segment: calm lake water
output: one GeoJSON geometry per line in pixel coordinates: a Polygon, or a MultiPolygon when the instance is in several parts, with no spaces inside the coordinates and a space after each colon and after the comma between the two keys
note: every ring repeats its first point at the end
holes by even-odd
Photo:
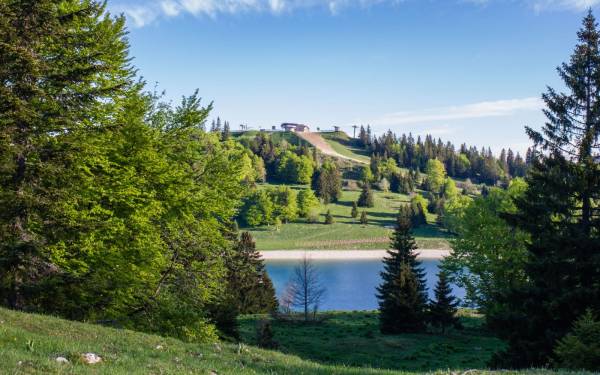
{"type": "MultiPolygon", "coordinates": [[[[383,263],[379,260],[313,260],[319,271],[322,283],[326,288],[327,292],[320,310],[337,310],[341,311],[364,310],[374,310],[378,308],[376,296],[376,288],[381,282],[380,273],[383,268],[383,263]]],[[[267,270],[274,284],[278,297],[281,293],[292,276],[294,268],[298,265],[298,260],[265,260],[267,270]]],[[[437,280],[439,260],[423,260],[422,265],[427,274],[427,285],[429,289],[430,298],[433,298],[433,289],[437,280]]],[[[464,298],[465,291],[453,285],[454,295],[459,298],[464,298]]]]}

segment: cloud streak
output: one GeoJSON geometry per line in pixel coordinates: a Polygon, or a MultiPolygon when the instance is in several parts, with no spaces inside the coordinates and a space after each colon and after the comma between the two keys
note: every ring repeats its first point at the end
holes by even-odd
{"type": "Polygon", "coordinates": [[[419,111],[399,112],[386,114],[370,121],[362,121],[372,125],[389,127],[410,124],[420,124],[484,118],[511,116],[524,111],[539,111],[543,106],[542,99],[532,97],[530,98],[491,101],[481,102],[459,106],[455,106],[435,108],[419,111]]]}
{"type": "MultiPolygon", "coordinates": [[[[275,15],[292,12],[297,10],[315,8],[327,9],[333,16],[347,8],[356,7],[367,8],[378,4],[397,5],[404,2],[419,0],[120,0],[110,4],[116,4],[110,8],[116,12],[125,14],[134,27],[143,27],[152,23],[161,18],[170,18],[185,14],[190,14],[198,17],[205,16],[214,18],[220,15],[251,13],[270,13],[275,15]]],[[[562,10],[581,11],[594,6],[600,5],[600,0],[513,0],[514,2],[524,4],[537,12],[553,10],[562,10]]],[[[454,0],[456,6],[485,6],[505,0],[454,0]]]]}

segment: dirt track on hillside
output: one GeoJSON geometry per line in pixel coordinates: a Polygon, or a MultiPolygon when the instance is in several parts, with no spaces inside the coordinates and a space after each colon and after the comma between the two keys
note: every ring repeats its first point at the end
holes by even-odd
{"type": "Polygon", "coordinates": [[[335,151],[331,146],[319,133],[311,132],[297,132],[296,135],[301,138],[305,140],[315,147],[321,152],[326,155],[363,164],[365,163],[360,160],[353,158],[345,156],[335,151]]]}

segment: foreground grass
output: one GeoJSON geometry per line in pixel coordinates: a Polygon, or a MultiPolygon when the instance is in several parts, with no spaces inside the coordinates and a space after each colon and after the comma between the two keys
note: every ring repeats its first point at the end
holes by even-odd
{"type": "MultiPolygon", "coordinates": [[[[492,354],[503,347],[502,342],[492,336],[482,327],[483,319],[479,316],[462,311],[461,320],[465,326],[465,330],[454,330],[444,335],[430,334],[383,335],[378,332],[378,312],[342,312],[323,315],[323,321],[306,324],[300,321],[273,321],[273,330],[281,351],[299,356],[305,359],[325,364],[340,365],[409,371],[423,371],[485,369],[492,354]]],[[[243,336],[247,343],[254,344],[254,334],[257,317],[249,316],[241,319],[243,336]]]]}
{"type": "MultiPolygon", "coordinates": [[[[375,203],[374,208],[359,208],[359,211],[366,210],[368,215],[369,223],[365,225],[360,224],[358,219],[353,219],[351,215],[352,203],[358,199],[360,192],[344,190],[339,202],[320,206],[321,218],[320,223],[310,224],[301,219],[292,223],[284,224],[278,231],[273,227],[266,227],[251,229],[250,231],[255,239],[259,250],[329,249],[334,250],[355,250],[384,249],[388,247],[390,237],[398,210],[401,204],[407,204],[411,199],[406,195],[374,191],[375,203]],[[325,213],[330,210],[336,222],[331,225],[323,224],[325,213]]],[[[433,214],[428,217],[430,224],[414,230],[414,235],[420,248],[429,249],[449,249],[448,236],[434,224],[436,218],[433,214]]]]}
{"type": "MultiPolygon", "coordinates": [[[[0,308],[0,374],[181,374],[315,374],[319,375],[332,374],[348,375],[371,374],[407,374],[412,372],[397,371],[329,364],[332,360],[320,362],[273,351],[267,351],[243,344],[191,344],[168,338],[125,330],[119,330],[93,325],[68,321],[46,316],[16,312],[0,308]],[[88,352],[96,353],[104,359],[100,364],[87,365],[78,360],[80,355],[88,352]],[[58,356],[67,357],[71,363],[63,364],[55,362],[58,356]]],[[[252,321],[246,318],[244,327],[247,337],[252,321]]],[[[526,371],[529,374],[549,374],[549,371],[526,371]]],[[[399,350],[391,346],[381,348],[391,352],[399,350]]],[[[489,371],[472,371],[468,374],[487,374],[489,371]]],[[[448,371],[436,371],[441,374],[452,374],[448,371]]],[[[502,372],[508,375],[519,372],[502,372]]],[[[357,336],[357,341],[365,341],[357,336]]],[[[377,356],[387,354],[377,352],[377,356]]]]}

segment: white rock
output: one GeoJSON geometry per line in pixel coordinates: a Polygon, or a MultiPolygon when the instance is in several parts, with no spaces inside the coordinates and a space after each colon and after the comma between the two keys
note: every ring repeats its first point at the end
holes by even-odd
{"type": "Polygon", "coordinates": [[[163,348],[163,346],[162,345],[158,345],[154,348],[157,350],[162,350],[163,348]]]}
{"type": "Polygon", "coordinates": [[[63,357],[58,357],[54,360],[56,360],[56,362],[61,363],[69,363],[69,360],[67,358],[63,357]]]}
{"type": "Polygon", "coordinates": [[[94,353],[86,353],[82,355],[83,362],[87,364],[96,364],[102,361],[102,358],[96,354],[94,353]]]}

